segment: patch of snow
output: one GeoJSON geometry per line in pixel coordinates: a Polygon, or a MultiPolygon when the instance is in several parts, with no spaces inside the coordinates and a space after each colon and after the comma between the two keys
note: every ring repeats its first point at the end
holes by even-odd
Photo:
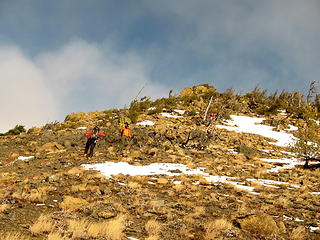
{"type": "Polygon", "coordinates": [[[293,156],[298,155],[292,152],[284,151],[280,151],[281,153],[291,155],[293,156]]]}
{"type": "Polygon", "coordinates": [[[172,172],[174,170],[179,170],[183,173],[189,175],[203,174],[203,168],[190,169],[185,165],[181,164],[161,163],[154,163],[149,165],[143,166],[137,166],[131,165],[126,162],[107,162],[99,164],[95,164],[89,165],[91,164],[81,165],[88,169],[92,169],[101,171],[105,176],[110,177],[113,175],[121,174],[134,176],[153,175],[159,175],[178,176],[181,174],[172,172]]]}
{"type": "Polygon", "coordinates": [[[228,149],[228,151],[234,154],[238,154],[238,152],[233,149],[228,149]]]}
{"type": "Polygon", "coordinates": [[[156,110],[156,107],[151,107],[147,109],[149,111],[156,110]]]}
{"type": "Polygon", "coordinates": [[[154,122],[153,122],[149,120],[144,120],[146,121],[139,122],[135,125],[147,126],[151,126],[155,125],[154,122]]]}
{"type": "Polygon", "coordinates": [[[176,116],[169,113],[160,113],[160,115],[168,118],[182,118],[182,116],[176,116]]]}
{"type": "Polygon", "coordinates": [[[130,240],[139,240],[139,239],[131,237],[126,237],[130,240]]]}
{"type": "Polygon", "coordinates": [[[271,149],[261,149],[259,150],[267,153],[269,153],[275,151],[271,149]]]}
{"type": "Polygon", "coordinates": [[[118,184],[123,186],[127,186],[127,184],[120,182],[118,182],[118,184]]]}
{"type": "Polygon", "coordinates": [[[287,115],[286,110],[279,110],[279,114],[283,116],[286,116],[287,115]]]}
{"type": "Polygon", "coordinates": [[[292,220],[292,218],[285,215],[283,215],[283,219],[284,221],[288,221],[292,220]]]}
{"type": "Polygon", "coordinates": [[[172,183],[177,185],[183,183],[180,181],[175,181],[172,183]]]}
{"type": "Polygon", "coordinates": [[[76,129],[80,130],[84,130],[88,128],[86,127],[79,127],[76,129]]]}
{"type": "Polygon", "coordinates": [[[58,202],[58,200],[51,200],[54,202],[58,202]]]}
{"type": "Polygon", "coordinates": [[[277,181],[273,180],[263,179],[249,179],[251,178],[247,179],[247,181],[250,181],[255,182],[262,185],[267,187],[271,187],[278,188],[278,187],[274,185],[288,185],[295,188],[299,188],[300,186],[301,185],[294,184],[290,184],[286,182],[277,181]]]}
{"type": "Polygon", "coordinates": [[[20,156],[19,155],[18,160],[28,160],[34,158],[34,156],[30,156],[26,157],[24,156],[20,156]]]}
{"type": "Polygon", "coordinates": [[[148,184],[150,184],[154,185],[156,183],[149,181],[148,180],[148,184]]]}
{"type": "Polygon", "coordinates": [[[312,194],[316,195],[320,195],[320,192],[309,192],[312,194]]]}
{"type": "Polygon", "coordinates": [[[243,190],[247,191],[252,194],[259,195],[259,193],[253,191],[254,189],[254,187],[243,185],[245,183],[237,182],[228,181],[227,183],[231,184],[237,188],[243,190]]]}
{"type": "Polygon", "coordinates": [[[294,221],[299,222],[304,222],[304,220],[297,218],[296,217],[294,221]]]}
{"type": "Polygon", "coordinates": [[[38,204],[35,205],[37,206],[44,206],[46,205],[42,203],[38,203],[38,204]]]}
{"type": "Polygon", "coordinates": [[[182,115],[185,113],[185,110],[175,110],[173,111],[179,114],[182,115]]]}
{"type": "MultiPolygon", "coordinates": [[[[106,163],[92,164],[88,164],[80,165],[88,169],[93,169],[99,171],[107,177],[111,177],[113,175],[121,174],[133,176],[158,175],[178,176],[182,174],[191,175],[200,175],[204,176],[204,179],[211,183],[227,183],[231,184],[240,189],[249,191],[250,193],[257,194],[252,191],[255,188],[243,185],[244,183],[235,182],[230,180],[236,180],[236,177],[218,176],[213,176],[205,172],[204,173],[205,168],[197,168],[191,169],[187,167],[187,165],[180,164],[166,163],[154,163],[149,165],[141,166],[137,166],[131,165],[126,162],[104,162],[106,163]],[[172,172],[175,170],[179,170],[179,172],[172,172]]],[[[198,182],[193,184],[199,184],[198,182]]],[[[178,182],[173,182],[176,184],[178,182]]]]}
{"type": "Polygon", "coordinates": [[[293,125],[289,124],[288,127],[290,128],[284,130],[291,131],[297,131],[298,129],[299,128],[293,125]]]}
{"type": "Polygon", "coordinates": [[[309,227],[311,232],[316,232],[314,231],[320,230],[320,227],[315,227],[311,226],[309,227]]]}
{"type": "Polygon", "coordinates": [[[267,172],[271,172],[274,173],[278,172],[282,169],[291,169],[298,165],[301,165],[301,163],[298,159],[294,158],[289,158],[275,159],[271,159],[261,158],[260,160],[264,161],[265,162],[272,163],[276,163],[285,164],[282,166],[277,166],[267,171],[267,172]]]}
{"type": "Polygon", "coordinates": [[[217,125],[218,128],[226,129],[226,130],[238,132],[242,132],[261,135],[265,137],[271,138],[277,140],[276,144],[272,142],[269,144],[274,144],[274,145],[286,147],[292,145],[296,140],[296,138],[291,134],[284,132],[273,131],[274,127],[269,126],[261,124],[264,119],[265,121],[265,118],[258,118],[254,117],[242,116],[231,115],[232,120],[227,120],[226,122],[228,126],[222,125],[217,125]]]}
{"type": "Polygon", "coordinates": [[[313,120],[315,123],[316,121],[317,126],[318,125],[320,124],[320,121],[314,119],[310,119],[313,120]]]}

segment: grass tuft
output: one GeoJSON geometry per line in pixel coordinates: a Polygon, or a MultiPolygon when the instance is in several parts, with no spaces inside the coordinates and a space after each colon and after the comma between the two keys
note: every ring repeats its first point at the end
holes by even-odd
{"type": "Polygon", "coordinates": [[[223,218],[219,219],[217,219],[213,221],[208,222],[205,226],[206,233],[205,238],[207,240],[215,239],[219,237],[225,233],[226,232],[232,229],[232,225],[230,222],[223,218]]]}
{"type": "Polygon", "coordinates": [[[52,231],[55,227],[55,225],[50,216],[48,215],[40,215],[40,216],[34,224],[30,227],[30,232],[31,230],[32,235],[36,235],[42,233],[48,233],[52,231]]]}
{"type": "Polygon", "coordinates": [[[145,229],[147,232],[149,236],[156,236],[160,234],[161,230],[161,223],[159,221],[152,219],[148,221],[145,225],[145,229]]]}
{"type": "Polygon", "coordinates": [[[307,233],[305,229],[305,228],[306,227],[300,226],[294,229],[293,230],[290,235],[290,239],[293,240],[303,240],[308,239],[307,233]]]}
{"type": "Polygon", "coordinates": [[[59,204],[59,207],[66,211],[75,211],[88,204],[88,203],[85,199],[70,197],[72,196],[65,196],[63,201],[59,204]]]}
{"type": "Polygon", "coordinates": [[[71,233],[73,238],[85,238],[86,236],[86,229],[87,229],[89,225],[89,221],[85,219],[79,219],[81,220],[76,219],[72,219],[68,221],[68,232],[70,232],[71,233]]]}
{"type": "Polygon", "coordinates": [[[48,236],[47,240],[69,240],[69,238],[61,235],[60,233],[56,232],[51,232],[48,236]]]}
{"type": "Polygon", "coordinates": [[[3,235],[0,238],[2,240],[30,240],[30,238],[24,236],[18,233],[7,233],[3,235]]]}

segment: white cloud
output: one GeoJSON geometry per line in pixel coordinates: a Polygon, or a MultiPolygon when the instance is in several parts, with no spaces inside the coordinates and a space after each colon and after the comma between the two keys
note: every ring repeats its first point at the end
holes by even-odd
{"type": "Polygon", "coordinates": [[[140,89],[145,86],[140,96],[148,96],[155,98],[166,95],[168,90],[158,84],[152,83],[149,79],[150,69],[148,60],[133,52],[122,53],[115,51],[112,44],[106,42],[102,45],[92,44],[79,39],[75,39],[59,49],[41,54],[33,58],[28,58],[16,47],[9,47],[1,46],[0,51],[0,75],[2,86],[2,93],[0,97],[1,105],[1,113],[0,132],[5,131],[17,124],[21,124],[29,127],[55,120],[61,121],[70,112],[103,110],[116,107],[120,108],[130,104],[131,100],[137,95],[140,89]]]}
{"type": "Polygon", "coordinates": [[[50,86],[60,100],[60,105],[69,111],[92,111],[96,109],[107,109],[113,107],[122,107],[130,102],[143,86],[145,86],[141,96],[160,97],[167,93],[167,89],[149,81],[150,67],[148,61],[138,54],[134,52],[129,52],[121,53],[114,50],[112,43],[105,43],[102,45],[92,44],[79,39],[75,39],[57,51],[45,53],[37,57],[36,63],[42,71],[50,86]],[[79,104],[74,104],[76,100],[79,104]]]}
{"type": "Polygon", "coordinates": [[[41,71],[17,48],[12,46],[0,46],[0,78],[1,83],[0,106],[0,111],[1,115],[0,122],[0,132],[4,132],[18,124],[25,125],[26,127],[30,127],[42,124],[52,119],[60,114],[50,90],[46,85],[41,71]]]}

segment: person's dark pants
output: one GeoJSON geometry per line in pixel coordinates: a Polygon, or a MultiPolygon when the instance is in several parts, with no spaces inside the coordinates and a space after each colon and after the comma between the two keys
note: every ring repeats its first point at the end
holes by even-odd
{"type": "Polygon", "coordinates": [[[86,143],[85,148],[85,152],[83,153],[87,154],[88,157],[92,157],[93,155],[94,148],[96,144],[96,139],[94,138],[89,138],[86,143]]]}

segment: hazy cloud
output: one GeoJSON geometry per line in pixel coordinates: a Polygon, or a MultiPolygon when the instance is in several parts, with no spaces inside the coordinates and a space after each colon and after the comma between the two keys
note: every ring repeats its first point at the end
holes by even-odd
{"type": "MultiPolygon", "coordinates": [[[[61,3],[33,0],[23,3],[13,0],[0,1],[0,42],[20,47],[6,51],[18,53],[15,59],[26,62],[37,76],[31,79],[37,79],[43,89],[39,92],[47,92],[54,112],[60,121],[68,112],[91,111],[113,107],[124,107],[146,82],[147,86],[142,94],[155,97],[167,95],[168,89],[174,89],[175,94],[185,87],[205,83],[213,84],[220,92],[231,87],[237,91],[245,92],[252,89],[258,84],[265,89],[274,90],[305,91],[312,80],[319,80],[320,72],[318,65],[320,61],[320,2],[316,0],[263,0],[259,1],[247,0],[169,0],[155,1],[141,0],[135,1],[125,0],[120,3],[111,0],[97,1],[72,0],[61,3]]],[[[6,83],[2,75],[9,74],[6,69],[1,71],[1,84],[6,83]]],[[[2,60],[11,54],[4,53],[2,60]]]]}
{"type": "Polygon", "coordinates": [[[1,46],[0,51],[0,74],[2,85],[0,100],[1,100],[1,114],[5,117],[1,117],[0,132],[8,129],[19,123],[28,127],[41,124],[55,120],[63,120],[65,116],[71,112],[82,111],[86,112],[128,106],[143,86],[144,88],[140,96],[162,97],[168,93],[168,89],[158,84],[150,82],[148,64],[137,54],[133,52],[120,53],[113,50],[112,45],[106,43],[102,45],[91,44],[79,39],[75,39],[59,49],[38,55],[30,60],[16,47],[9,47],[1,46]]]}
{"type": "Polygon", "coordinates": [[[37,125],[42,124],[59,115],[59,110],[51,91],[46,85],[42,73],[35,65],[32,61],[24,56],[19,48],[11,46],[0,46],[0,77],[1,81],[0,108],[1,115],[0,122],[0,132],[6,131],[18,124],[24,125],[30,127],[37,125]]]}

